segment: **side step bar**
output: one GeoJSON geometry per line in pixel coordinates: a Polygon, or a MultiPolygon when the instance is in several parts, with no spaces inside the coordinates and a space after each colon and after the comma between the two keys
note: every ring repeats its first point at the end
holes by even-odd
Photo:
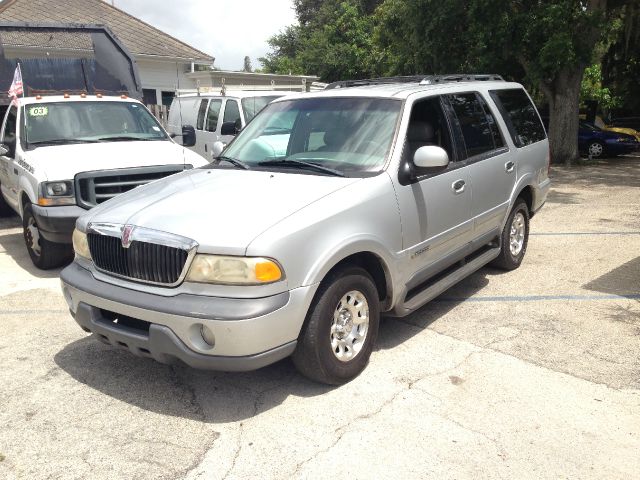
{"type": "Polygon", "coordinates": [[[416,310],[442,293],[466,277],[478,270],[497,257],[500,253],[500,247],[493,247],[474,257],[463,264],[458,268],[452,271],[442,278],[438,279],[435,283],[427,284],[424,290],[420,291],[413,295],[402,305],[398,307],[394,313],[398,316],[405,316],[416,310]]]}

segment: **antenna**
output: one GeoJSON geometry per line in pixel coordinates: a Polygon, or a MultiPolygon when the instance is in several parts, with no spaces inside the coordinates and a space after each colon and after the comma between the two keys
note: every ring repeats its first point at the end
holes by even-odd
{"type": "MultiPolygon", "coordinates": [[[[179,65],[176,61],[176,78],[177,82],[176,86],[177,86],[175,94],[175,99],[177,100],[179,112],[180,122],[180,130],[182,134],[183,119],[182,114],[181,101],[179,93],[180,88],[179,69],[179,65]]],[[[184,146],[182,146],[183,166],[183,171],[185,168],[186,162],[184,146]]]]}

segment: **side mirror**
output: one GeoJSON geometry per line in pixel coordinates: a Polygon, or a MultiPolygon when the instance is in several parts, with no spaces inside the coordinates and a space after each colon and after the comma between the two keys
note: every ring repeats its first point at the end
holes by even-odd
{"type": "Polygon", "coordinates": [[[235,136],[238,132],[239,131],[237,127],[237,125],[235,121],[231,122],[226,122],[222,123],[221,128],[221,132],[220,134],[224,136],[226,135],[230,135],[235,136]]]}
{"type": "Polygon", "coordinates": [[[7,145],[3,144],[0,144],[0,156],[6,156],[10,153],[10,149],[7,145]]]}
{"type": "Polygon", "coordinates": [[[421,168],[441,168],[446,167],[449,163],[449,158],[447,152],[439,146],[424,146],[417,149],[414,155],[413,161],[415,166],[421,168]]]}
{"type": "Polygon", "coordinates": [[[217,141],[212,145],[211,152],[212,158],[216,158],[220,156],[225,147],[225,144],[219,141],[217,141]]]}
{"type": "Polygon", "coordinates": [[[186,147],[193,147],[196,143],[196,133],[194,127],[189,125],[183,125],[182,128],[182,145],[186,147]]]}

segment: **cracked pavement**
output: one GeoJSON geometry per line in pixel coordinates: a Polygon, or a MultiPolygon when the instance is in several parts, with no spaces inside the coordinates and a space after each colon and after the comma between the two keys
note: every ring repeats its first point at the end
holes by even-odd
{"type": "Polygon", "coordinates": [[[233,374],[199,371],[180,366],[165,366],[104,345],[87,337],[70,317],[59,289],[58,270],[43,273],[30,266],[17,218],[0,220],[0,363],[1,407],[0,412],[0,479],[150,478],[159,479],[329,478],[348,475],[352,478],[532,478],[640,479],[640,189],[640,158],[626,157],[569,169],[556,167],[551,174],[555,184],[545,207],[533,220],[527,255],[521,269],[506,274],[486,267],[405,319],[383,319],[376,350],[364,374],[341,388],[318,385],[299,376],[288,360],[255,372],[233,374]]]}

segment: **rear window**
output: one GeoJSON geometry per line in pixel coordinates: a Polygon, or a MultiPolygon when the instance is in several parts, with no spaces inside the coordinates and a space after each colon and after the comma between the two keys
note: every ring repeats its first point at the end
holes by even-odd
{"type": "Polygon", "coordinates": [[[204,99],[202,99],[200,104],[198,112],[196,128],[199,130],[203,130],[204,124],[205,115],[207,110],[207,104],[208,100],[204,99]]]}
{"type": "Polygon", "coordinates": [[[474,93],[450,94],[449,99],[459,123],[464,139],[468,157],[472,157],[486,153],[504,146],[504,145],[494,118],[483,99],[474,93]]]}
{"type": "Polygon", "coordinates": [[[520,148],[545,139],[546,135],[543,126],[535,108],[525,91],[521,89],[507,89],[505,90],[497,90],[491,91],[491,95],[504,119],[515,145],[520,148]]]}

